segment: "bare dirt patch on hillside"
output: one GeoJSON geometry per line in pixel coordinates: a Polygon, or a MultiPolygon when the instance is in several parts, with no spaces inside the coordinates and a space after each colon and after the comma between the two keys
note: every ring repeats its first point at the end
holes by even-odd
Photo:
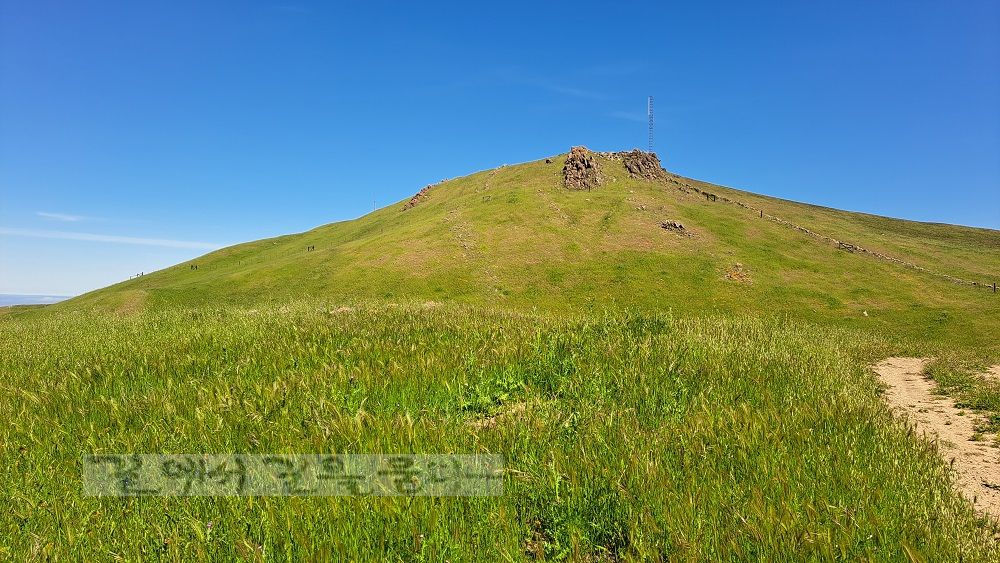
{"type": "Polygon", "coordinates": [[[938,442],[941,455],[954,468],[956,484],[967,498],[972,500],[978,513],[987,513],[996,518],[1000,517],[1000,449],[994,447],[996,436],[976,433],[974,412],[958,410],[947,396],[933,394],[937,384],[922,374],[929,358],[886,358],[874,366],[882,382],[888,387],[884,397],[894,411],[904,413],[908,421],[915,425],[916,432],[938,442]]]}
{"type": "Polygon", "coordinates": [[[1000,365],[996,365],[987,370],[984,374],[988,379],[992,379],[1000,382],[1000,365]]]}
{"type": "Polygon", "coordinates": [[[121,292],[116,301],[112,301],[113,305],[108,305],[101,308],[113,309],[116,314],[121,315],[128,315],[142,311],[149,293],[145,290],[136,289],[121,292]]]}

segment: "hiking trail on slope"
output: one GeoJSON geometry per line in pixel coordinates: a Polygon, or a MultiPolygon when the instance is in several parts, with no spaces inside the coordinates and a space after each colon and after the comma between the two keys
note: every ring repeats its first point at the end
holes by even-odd
{"type": "Polygon", "coordinates": [[[987,513],[995,519],[1000,517],[1000,450],[995,446],[995,436],[983,433],[981,440],[973,441],[976,413],[956,408],[951,398],[933,393],[938,384],[922,374],[929,358],[890,357],[876,364],[874,368],[881,380],[888,388],[883,397],[894,411],[905,413],[918,435],[922,434],[932,440],[937,439],[941,456],[949,463],[953,462],[956,485],[967,498],[972,500],[978,514],[987,513]]]}

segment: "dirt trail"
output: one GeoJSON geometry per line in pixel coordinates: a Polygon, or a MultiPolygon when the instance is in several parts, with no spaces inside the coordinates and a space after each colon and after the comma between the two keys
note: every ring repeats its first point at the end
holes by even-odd
{"type": "Polygon", "coordinates": [[[889,405],[896,411],[905,413],[915,425],[916,432],[938,440],[941,454],[947,462],[952,463],[955,471],[955,482],[965,496],[973,501],[978,513],[989,513],[995,518],[1000,517],[1000,449],[994,447],[995,435],[984,434],[981,441],[969,440],[975,433],[975,413],[958,410],[948,397],[932,394],[937,384],[923,375],[923,370],[930,359],[894,357],[886,359],[876,365],[875,369],[881,380],[888,388],[884,396],[889,405]]]}
{"type": "Polygon", "coordinates": [[[1000,364],[989,369],[984,375],[989,379],[993,379],[1000,380],[1000,364]]]}

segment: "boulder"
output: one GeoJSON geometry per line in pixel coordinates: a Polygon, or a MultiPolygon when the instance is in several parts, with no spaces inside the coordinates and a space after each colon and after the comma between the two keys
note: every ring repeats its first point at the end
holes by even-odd
{"type": "Polygon", "coordinates": [[[649,153],[641,151],[638,148],[622,154],[622,161],[624,166],[629,173],[631,177],[649,180],[657,179],[663,177],[665,173],[655,153],[649,153]]]}
{"type": "Polygon", "coordinates": [[[566,188],[573,190],[590,190],[600,185],[600,166],[597,160],[591,152],[582,146],[572,148],[565,162],[563,170],[566,188]]]}

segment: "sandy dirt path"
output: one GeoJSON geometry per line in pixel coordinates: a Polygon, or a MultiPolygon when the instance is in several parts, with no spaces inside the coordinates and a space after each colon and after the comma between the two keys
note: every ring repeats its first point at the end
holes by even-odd
{"type": "Polygon", "coordinates": [[[1000,364],[989,369],[984,375],[989,378],[1000,380],[1000,364]]]}
{"type": "MultiPolygon", "coordinates": [[[[950,398],[933,393],[937,383],[923,375],[923,369],[930,360],[922,358],[904,358],[896,357],[886,359],[876,364],[875,369],[881,380],[888,388],[884,397],[894,411],[904,413],[915,426],[917,433],[938,440],[941,454],[946,462],[953,463],[956,484],[967,498],[972,500],[978,513],[988,513],[996,519],[1000,517],[1000,449],[994,447],[995,435],[985,433],[981,441],[971,441],[976,421],[975,414],[968,411],[962,416],[950,398]]],[[[1000,365],[993,370],[1000,372],[1000,365]]]]}

